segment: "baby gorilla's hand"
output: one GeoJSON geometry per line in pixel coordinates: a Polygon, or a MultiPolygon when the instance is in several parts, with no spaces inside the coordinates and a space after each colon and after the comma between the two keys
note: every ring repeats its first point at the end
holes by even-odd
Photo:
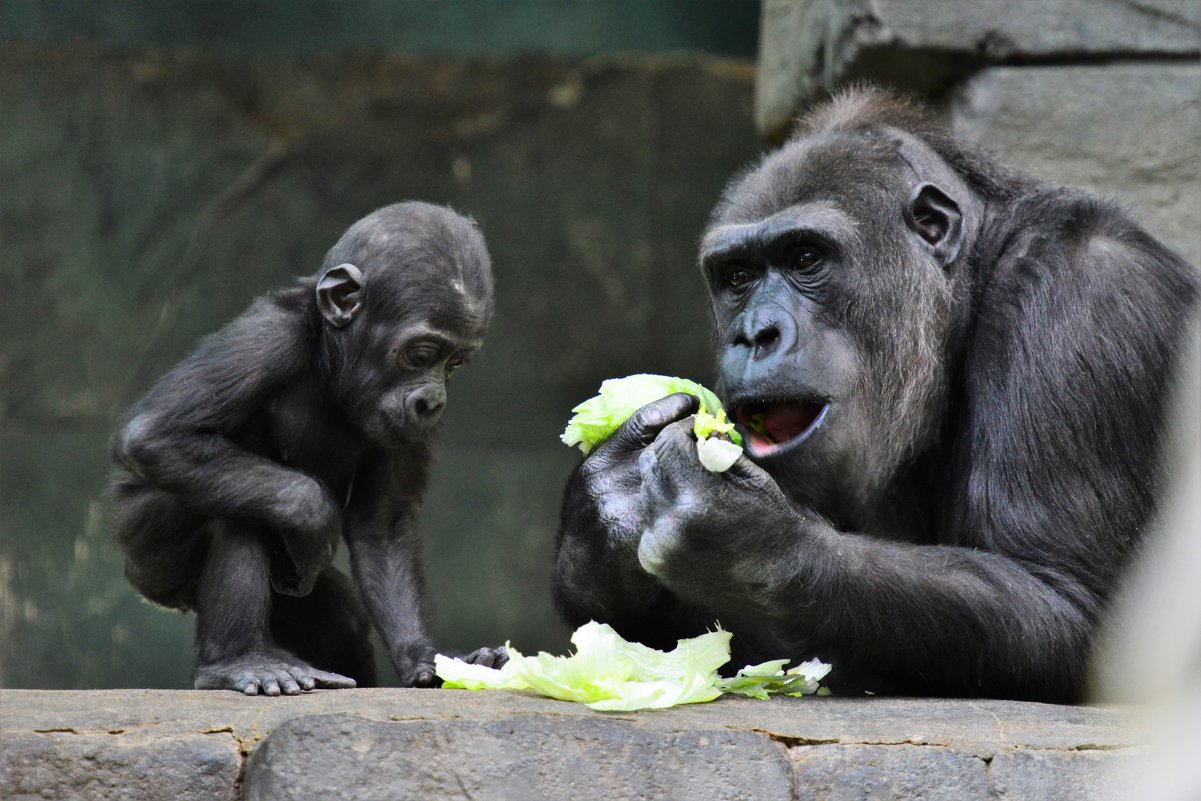
{"type": "Polygon", "coordinates": [[[295,695],[318,688],[348,689],[357,687],[355,680],[346,676],[317,669],[282,650],[268,650],[254,652],[197,666],[193,685],[197,689],[225,689],[238,691],[246,695],[295,695]]]}
{"type": "Polygon", "coordinates": [[[467,655],[458,658],[467,663],[481,665],[486,667],[499,668],[504,666],[509,660],[507,649],[503,646],[483,647],[476,650],[467,655]]]}
{"type": "Polygon", "coordinates": [[[271,559],[271,582],[276,592],[294,596],[308,595],[321,571],[331,563],[342,529],[341,511],[323,485],[315,480],[306,478],[298,483],[291,514],[292,521],[289,527],[268,535],[268,548],[271,559]]]}

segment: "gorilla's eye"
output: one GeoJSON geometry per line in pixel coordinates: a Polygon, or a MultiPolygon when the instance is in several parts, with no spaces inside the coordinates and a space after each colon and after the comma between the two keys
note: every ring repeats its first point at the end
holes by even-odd
{"type": "Polygon", "coordinates": [[[794,250],[789,261],[793,269],[804,271],[813,269],[819,265],[823,259],[823,255],[820,251],[813,247],[803,245],[794,250]]]}
{"type": "Polygon", "coordinates": [[[456,358],[446,362],[445,371],[448,376],[464,365],[466,361],[462,358],[456,358]]]}
{"type": "Polygon", "coordinates": [[[724,280],[727,286],[737,289],[743,287],[752,281],[753,276],[750,271],[744,268],[738,266],[734,266],[726,270],[724,280]]]}
{"type": "Polygon", "coordinates": [[[427,344],[422,344],[409,349],[406,355],[406,360],[410,366],[419,369],[423,369],[428,367],[436,361],[439,352],[435,346],[427,344]]]}

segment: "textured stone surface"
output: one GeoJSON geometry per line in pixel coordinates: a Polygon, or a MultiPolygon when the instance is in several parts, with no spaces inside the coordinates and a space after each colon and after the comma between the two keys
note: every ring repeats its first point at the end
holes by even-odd
{"type": "Polygon", "coordinates": [[[1042,801],[1075,801],[1082,798],[1091,801],[1128,801],[1127,787],[1123,780],[1127,771],[1137,771],[1141,755],[1136,751],[1085,750],[1073,752],[1025,751],[1017,750],[998,754],[989,765],[990,778],[997,798],[1003,801],[1019,798],[1038,798],[1042,801]]]}
{"type": "Polygon", "coordinates": [[[0,794],[4,797],[107,798],[229,798],[236,791],[246,798],[507,798],[884,799],[1045,801],[1066,798],[1109,799],[1109,769],[1121,763],[1136,765],[1141,726],[1129,710],[979,700],[853,699],[731,699],[655,712],[602,714],[577,705],[513,693],[403,690],[319,692],[292,698],[244,698],[233,693],[180,691],[7,691],[0,691],[0,794]]]}
{"type": "Polygon", "coordinates": [[[1101,4],[1087,0],[1015,0],[1005,3],[964,3],[954,0],[765,0],[761,19],[760,75],[756,93],[756,118],[761,130],[778,133],[804,102],[844,80],[863,77],[930,94],[984,65],[1001,62],[1063,62],[1073,59],[1194,57],[1201,52],[1201,4],[1188,0],[1125,1],[1101,4]]]}
{"type": "Polygon", "coordinates": [[[862,798],[874,801],[902,801],[908,799],[922,799],[926,801],[961,801],[990,798],[990,788],[987,761],[954,748],[903,745],[802,746],[790,750],[795,766],[799,798],[827,801],[862,798]]]}
{"type": "Polygon", "coordinates": [[[1125,203],[1148,229],[1196,265],[1201,263],[1201,90],[1201,65],[1129,65],[985,69],[956,90],[950,101],[950,119],[954,133],[995,150],[1013,164],[1042,179],[1092,188],[1125,203]]]}
{"type": "Polygon", "coordinates": [[[3,754],[0,758],[0,791],[8,801],[51,799],[58,801],[166,801],[213,801],[238,798],[236,784],[242,759],[234,740],[226,734],[191,733],[161,737],[152,731],[129,733],[116,729],[105,732],[45,731],[3,733],[3,754]]]}
{"type": "Polygon", "coordinates": [[[759,734],[695,726],[682,731],[646,731],[619,720],[590,717],[504,719],[482,722],[468,720],[373,722],[347,715],[294,718],[272,733],[248,761],[244,790],[246,801],[302,801],[313,798],[336,797],[353,801],[415,801],[485,797],[502,801],[528,801],[532,799],[636,798],[687,799],[694,801],[789,801],[792,769],[783,746],[759,734]]]}

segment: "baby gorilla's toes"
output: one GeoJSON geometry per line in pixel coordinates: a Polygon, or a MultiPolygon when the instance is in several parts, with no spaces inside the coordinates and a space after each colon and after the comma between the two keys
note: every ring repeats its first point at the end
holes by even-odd
{"type": "Polygon", "coordinates": [[[352,678],[316,669],[284,651],[255,652],[198,665],[193,685],[197,689],[229,689],[248,695],[296,695],[317,688],[353,688],[357,685],[352,678]]]}
{"type": "Polygon", "coordinates": [[[410,669],[401,673],[400,677],[402,686],[421,688],[427,688],[440,686],[441,682],[436,675],[434,663],[421,661],[417,663],[410,669]]]}

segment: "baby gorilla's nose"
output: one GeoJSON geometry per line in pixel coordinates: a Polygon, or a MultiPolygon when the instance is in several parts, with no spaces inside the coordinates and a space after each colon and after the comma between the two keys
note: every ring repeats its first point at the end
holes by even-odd
{"type": "Polygon", "coordinates": [[[444,388],[440,385],[427,385],[419,388],[410,393],[407,400],[407,415],[412,425],[422,428],[428,428],[434,425],[438,420],[446,402],[446,394],[444,388]]]}

